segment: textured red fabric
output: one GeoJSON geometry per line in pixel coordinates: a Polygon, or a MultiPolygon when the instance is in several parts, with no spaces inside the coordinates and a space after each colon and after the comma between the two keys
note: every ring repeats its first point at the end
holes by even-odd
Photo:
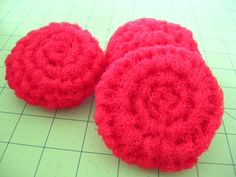
{"type": "Polygon", "coordinates": [[[96,41],[87,30],[83,30],[77,25],[64,22],[62,23],[52,23],[47,26],[29,32],[26,36],[19,40],[6,60],[6,79],[10,87],[15,90],[16,95],[28,102],[29,104],[38,105],[49,108],[61,108],[68,107],[80,104],[85,98],[93,93],[95,88],[95,84],[99,81],[101,75],[105,69],[106,64],[103,52],[96,41]]]}
{"type": "Polygon", "coordinates": [[[107,145],[113,152],[118,157],[129,163],[138,165],[144,168],[158,168],[163,171],[177,171],[192,167],[197,161],[198,157],[206,150],[220,125],[223,112],[223,94],[216,79],[208,68],[198,52],[191,52],[185,49],[167,45],[165,46],[144,47],[128,53],[122,58],[114,62],[102,76],[101,80],[96,88],[96,102],[95,120],[98,127],[98,131],[107,145]]]}
{"type": "Polygon", "coordinates": [[[192,32],[189,30],[176,24],[150,18],[143,18],[131,21],[118,28],[115,32],[111,37],[108,43],[105,56],[108,60],[109,64],[118,59],[122,57],[126,53],[134,50],[141,47],[157,45],[163,45],[170,44],[179,47],[183,47],[189,50],[194,51],[198,51],[197,44],[193,37],[192,32]]]}

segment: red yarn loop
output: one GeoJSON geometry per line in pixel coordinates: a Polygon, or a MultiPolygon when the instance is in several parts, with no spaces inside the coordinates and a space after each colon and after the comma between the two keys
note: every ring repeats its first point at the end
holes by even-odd
{"type": "Polygon", "coordinates": [[[6,58],[6,78],[10,87],[15,90],[16,95],[28,102],[29,104],[38,105],[49,108],[61,108],[73,106],[80,104],[85,98],[94,92],[95,85],[99,80],[101,75],[105,69],[106,64],[104,59],[104,55],[95,38],[86,30],[81,29],[78,25],[71,24],[63,22],[65,23],[52,23],[47,26],[41,28],[30,32],[26,36],[19,40],[9,56],[6,58]]]}
{"type": "Polygon", "coordinates": [[[192,32],[189,30],[181,26],[176,24],[150,18],[141,18],[127,23],[117,29],[116,31],[111,37],[108,43],[106,51],[106,56],[108,60],[109,64],[122,57],[128,52],[133,51],[141,47],[146,47],[156,45],[165,45],[170,44],[178,47],[182,47],[191,51],[198,51],[196,42],[193,38],[192,32]]]}
{"type": "Polygon", "coordinates": [[[207,149],[216,131],[220,127],[223,110],[223,94],[215,78],[201,57],[198,52],[191,52],[185,49],[168,45],[164,46],[144,47],[128,53],[122,58],[114,62],[103,75],[101,80],[96,88],[96,107],[95,118],[99,133],[103,138],[106,144],[113,152],[117,156],[129,163],[136,164],[145,168],[158,168],[163,171],[176,171],[191,167],[197,162],[197,158],[207,149]]]}

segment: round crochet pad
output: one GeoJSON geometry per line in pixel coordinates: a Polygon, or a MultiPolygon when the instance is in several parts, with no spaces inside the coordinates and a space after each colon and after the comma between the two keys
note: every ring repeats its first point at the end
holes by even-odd
{"type": "Polygon", "coordinates": [[[217,130],[221,124],[221,119],[223,112],[223,94],[216,79],[201,57],[198,52],[191,52],[186,49],[168,46],[144,47],[128,53],[122,58],[114,62],[103,75],[99,83],[96,88],[96,102],[95,120],[98,127],[98,131],[105,143],[113,152],[118,157],[129,163],[138,165],[144,168],[158,168],[163,171],[178,171],[183,169],[190,168],[196,163],[198,158],[208,147],[217,130]]]}
{"type": "Polygon", "coordinates": [[[111,37],[108,43],[105,56],[108,60],[109,64],[122,57],[128,52],[136,49],[141,47],[157,45],[165,45],[170,44],[179,47],[183,47],[191,51],[198,51],[196,42],[193,38],[192,32],[189,30],[179,25],[163,21],[150,18],[142,18],[132,21],[131,21],[118,28],[115,32],[111,37]]]}
{"type": "Polygon", "coordinates": [[[105,69],[106,65],[104,55],[102,50],[99,46],[97,40],[86,30],[81,29],[78,25],[62,22],[64,23],[52,23],[47,26],[29,32],[26,36],[19,40],[6,60],[6,80],[8,81],[9,87],[15,90],[16,95],[33,105],[40,105],[49,108],[61,108],[74,106],[80,104],[85,98],[93,93],[95,88],[95,84],[99,81],[101,75],[105,69]]]}

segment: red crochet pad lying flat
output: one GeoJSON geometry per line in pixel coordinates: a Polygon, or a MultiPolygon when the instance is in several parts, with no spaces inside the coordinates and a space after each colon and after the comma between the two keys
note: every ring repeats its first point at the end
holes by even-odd
{"type": "Polygon", "coordinates": [[[208,148],[210,143],[221,123],[221,119],[223,112],[223,94],[221,89],[218,84],[216,79],[201,57],[198,52],[191,52],[185,49],[167,45],[165,46],[144,47],[132,52],[127,53],[124,57],[114,62],[103,75],[99,83],[96,88],[96,102],[95,120],[98,127],[98,131],[107,145],[113,152],[116,156],[129,163],[138,165],[144,168],[158,168],[163,171],[178,171],[183,169],[190,168],[196,163],[199,156],[208,148]]]}
{"type": "Polygon", "coordinates": [[[127,53],[141,47],[157,45],[165,45],[170,44],[176,46],[185,48],[191,51],[198,51],[197,44],[193,37],[192,32],[189,30],[176,24],[150,18],[143,18],[131,21],[118,28],[115,32],[111,37],[108,43],[105,56],[110,64],[116,60],[122,57],[127,53]]]}
{"type": "Polygon", "coordinates": [[[15,90],[16,95],[28,102],[29,104],[38,105],[49,108],[60,108],[74,106],[79,104],[88,96],[94,92],[95,85],[100,79],[101,75],[105,69],[106,64],[104,59],[104,55],[95,38],[86,30],[81,29],[78,25],[74,25],[67,23],[52,23],[49,25],[30,32],[18,42],[6,60],[6,79],[10,87],[15,90]]]}

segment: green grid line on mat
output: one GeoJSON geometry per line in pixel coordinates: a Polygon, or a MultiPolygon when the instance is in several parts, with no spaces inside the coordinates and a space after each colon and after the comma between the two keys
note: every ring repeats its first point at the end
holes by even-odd
{"type": "MultiPolygon", "coordinates": [[[[215,25],[217,28],[217,30],[221,39],[221,41],[224,46],[224,48],[231,63],[233,69],[235,69],[232,62],[230,56],[229,58],[227,47],[225,46],[225,42],[222,38],[222,35],[219,29],[219,26],[216,24],[214,16],[212,13],[211,8],[210,9],[209,5],[208,3],[208,8],[212,18],[212,20],[215,24],[215,25]]],[[[226,140],[229,149],[230,155],[232,162],[232,164],[234,164],[234,161],[231,148],[229,144],[229,141],[228,136],[229,135],[225,134],[226,139],[227,141],[226,140]]],[[[233,165],[234,169],[234,172],[236,176],[236,167],[233,165]]],[[[224,124],[224,120],[223,123],[224,131],[226,132],[224,124]]],[[[236,74],[236,70],[234,73],[234,77],[236,74]]]]}
{"type": "MultiPolygon", "coordinates": [[[[47,119],[51,120],[49,119],[54,118],[54,115],[53,117],[47,116],[38,115],[34,114],[18,113],[8,112],[4,111],[0,111],[0,114],[11,114],[21,116],[19,115],[30,117],[38,117],[47,119]]],[[[55,119],[64,120],[68,120],[78,122],[83,122],[87,124],[88,123],[94,123],[94,121],[92,120],[84,120],[78,119],[67,117],[57,117],[56,115],[55,119]]],[[[225,114],[227,114],[232,120],[236,120],[231,114],[227,113],[227,110],[233,110],[231,109],[227,109],[226,107],[225,114]]],[[[221,134],[236,135],[236,133],[224,133],[219,131],[215,133],[217,134],[221,134]]],[[[92,116],[90,113],[89,117],[91,118],[92,116]]],[[[91,112],[93,112],[92,110],[91,112]]]]}
{"type": "MultiPolygon", "coordinates": [[[[85,129],[85,131],[82,143],[80,156],[79,157],[78,163],[76,171],[76,176],[79,176],[81,172],[79,171],[81,167],[80,168],[81,164],[83,155],[84,146],[87,133],[89,122],[90,121],[87,121],[85,129]]],[[[97,6],[95,6],[97,2],[98,1],[94,0],[89,14],[85,28],[88,26],[93,12],[96,7],[97,6]]],[[[93,99],[92,99],[89,110],[88,119],[89,120],[91,113],[93,99]]],[[[110,23],[112,19],[112,13],[111,16],[108,26],[107,32],[105,37],[107,38],[107,36],[109,29],[110,23]]],[[[110,8],[114,9],[114,3],[113,6],[110,8]]],[[[114,1],[115,3],[115,0],[114,1]]]]}
{"type": "Polygon", "coordinates": [[[114,5],[113,1],[105,0],[97,1],[96,5],[92,1],[60,0],[53,6],[54,1],[43,0],[33,5],[30,0],[1,0],[0,5],[0,128],[0,157],[4,157],[0,163],[0,176],[6,177],[17,176],[21,177],[40,176],[71,176],[75,177],[92,176],[119,176],[123,177],[130,176],[197,176],[201,177],[208,176],[235,176],[236,148],[236,76],[235,72],[236,62],[236,39],[233,34],[236,29],[235,17],[231,14],[236,10],[236,2],[219,0],[215,1],[190,1],[184,0],[180,1],[172,0],[163,1],[159,0],[149,0],[144,2],[140,0],[127,1],[121,0],[114,5]],[[48,111],[27,104],[14,96],[13,91],[9,89],[4,80],[4,60],[17,40],[31,30],[46,24],[51,21],[65,21],[78,22],[84,27],[91,31],[99,40],[102,47],[104,48],[109,37],[118,26],[129,20],[144,16],[160,18],[179,23],[193,30],[194,35],[199,43],[200,50],[219,81],[225,93],[225,113],[223,117],[223,125],[217,133],[209,150],[200,157],[198,165],[191,169],[173,174],[159,172],[159,170],[142,170],[134,166],[130,166],[114,157],[102,142],[101,138],[97,135],[93,119],[94,106],[93,97],[88,98],[79,108],[73,108],[68,110],[48,111]]]}
{"type": "MultiPolygon", "coordinates": [[[[11,143],[11,142],[8,144],[17,145],[24,146],[28,147],[26,146],[31,147],[42,148],[54,150],[68,151],[73,152],[80,152],[92,154],[105,155],[110,156],[114,156],[110,153],[95,152],[89,151],[73,150],[60,148],[41,146],[37,145],[33,145],[18,143],[11,143]]],[[[221,165],[225,165],[232,166],[232,163],[221,163],[207,162],[201,161],[197,163],[202,164],[208,164],[221,165]]],[[[1,143],[7,143],[9,142],[1,141],[0,142],[1,143]]],[[[224,133],[220,133],[223,135],[224,135],[224,133]]],[[[220,134],[219,132],[218,134],[220,134]]],[[[234,133],[233,135],[235,135],[234,133]]]]}
{"type": "MultiPolygon", "coordinates": [[[[13,32],[10,36],[8,35],[4,36],[4,37],[3,40],[4,38],[3,43],[1,38],[0,52],[1,50],[2,52],[3,46],[7,45],[6,44],[10,39],[13,34],[13,32]]],[[[1,22],[3,18],[4,18],[8,15],[12,8],[13,8],[18,4],[16,3],[8,8],[10,9],[6,11],[6,12],[2,17],[0,21],[1,22]]],[[[7,83],[6,83],[2,86],[4,87],[0,87],[3,89],[0,89],[0,95],[2,93],[7,83]]],[[[2,35],[1,36],[2,38],[2,35]]]]}

